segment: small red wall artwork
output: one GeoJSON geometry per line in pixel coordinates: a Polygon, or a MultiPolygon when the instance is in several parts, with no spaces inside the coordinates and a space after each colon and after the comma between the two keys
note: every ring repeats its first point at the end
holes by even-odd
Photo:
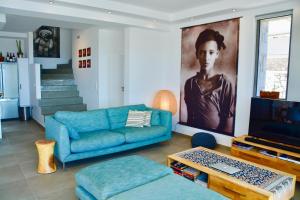
{"type": "Polygon", "coordinates": [[[80,59],[78,62],[78,67],[81,68],[91,68],[91,59],[87,59],[83,60],[81,60],[85,58],[83,57],[87,57],[91,56],[91,47],[86,47],[88,48],[79,49],[78,52],[78,56],[80,59]]]}
{"type": "Polygon", "coordinates": [[[88,59],[86,63],[87,68],[91,68],[91,59],[88,59]]]}
{"type": "Polygon", "coordinates": [[[87,50],[87,56],[91,56],[91,47],[88,47],[87,50]]]}

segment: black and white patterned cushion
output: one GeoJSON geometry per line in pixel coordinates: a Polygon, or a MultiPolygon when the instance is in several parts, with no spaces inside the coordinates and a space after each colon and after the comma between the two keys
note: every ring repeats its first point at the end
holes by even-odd
{"type": "Polygon", "coordinates": [[[151,125],[151,119],[152,111],[144,111],[144,126],[150,127],[151,125]]]}
{"type": "Polygon", "coordinates": [[[143,111],[139,111],[129,110],[128,115],[127,121],[126,123],[126,127],[143,127],[144,125],[145,115],[143,111]]]}

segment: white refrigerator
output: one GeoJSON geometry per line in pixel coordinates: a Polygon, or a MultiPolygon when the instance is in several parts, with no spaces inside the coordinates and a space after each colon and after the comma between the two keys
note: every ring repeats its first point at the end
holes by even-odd
{"type": "Polygon", "coordinates": [[[18,67],[17,63],[10,63],[2,62],[4,63],[0,63],[0,104],[2,112],[1,113],[1,119],[8,119],[17,118],[19,117],[18,110],[18,103],[19,96],[18,83],[18,67]]]}

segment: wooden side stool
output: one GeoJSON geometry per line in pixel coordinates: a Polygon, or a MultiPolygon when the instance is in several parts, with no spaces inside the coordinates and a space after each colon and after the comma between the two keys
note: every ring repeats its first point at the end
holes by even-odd
{"type": "Polygon", "coordinates": [[[54,151],[55,141],[51,140],[38,140],[35,142],[37,149],[39,158],[37,171],[39,172],[37,173],[45,174],[52,173],[56,171],[56,166],[54,160],[54,151]]]}

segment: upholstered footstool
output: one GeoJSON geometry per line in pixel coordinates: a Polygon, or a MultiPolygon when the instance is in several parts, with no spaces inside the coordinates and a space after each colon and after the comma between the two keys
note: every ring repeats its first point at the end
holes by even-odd
{"type": "Polygon", "coordinates": [[[155,162],[139,156],[128,156],[99,163],[85,168],[76,173],[75,177],[77,185],[76,190],[76,194],[79,199],[84,200],[136,200],[187,200],[185,199],[194,200],[215,200],[225,200],[226,198],[214,192],[177,175],[174,175],[171,169],[155,162]]]}

